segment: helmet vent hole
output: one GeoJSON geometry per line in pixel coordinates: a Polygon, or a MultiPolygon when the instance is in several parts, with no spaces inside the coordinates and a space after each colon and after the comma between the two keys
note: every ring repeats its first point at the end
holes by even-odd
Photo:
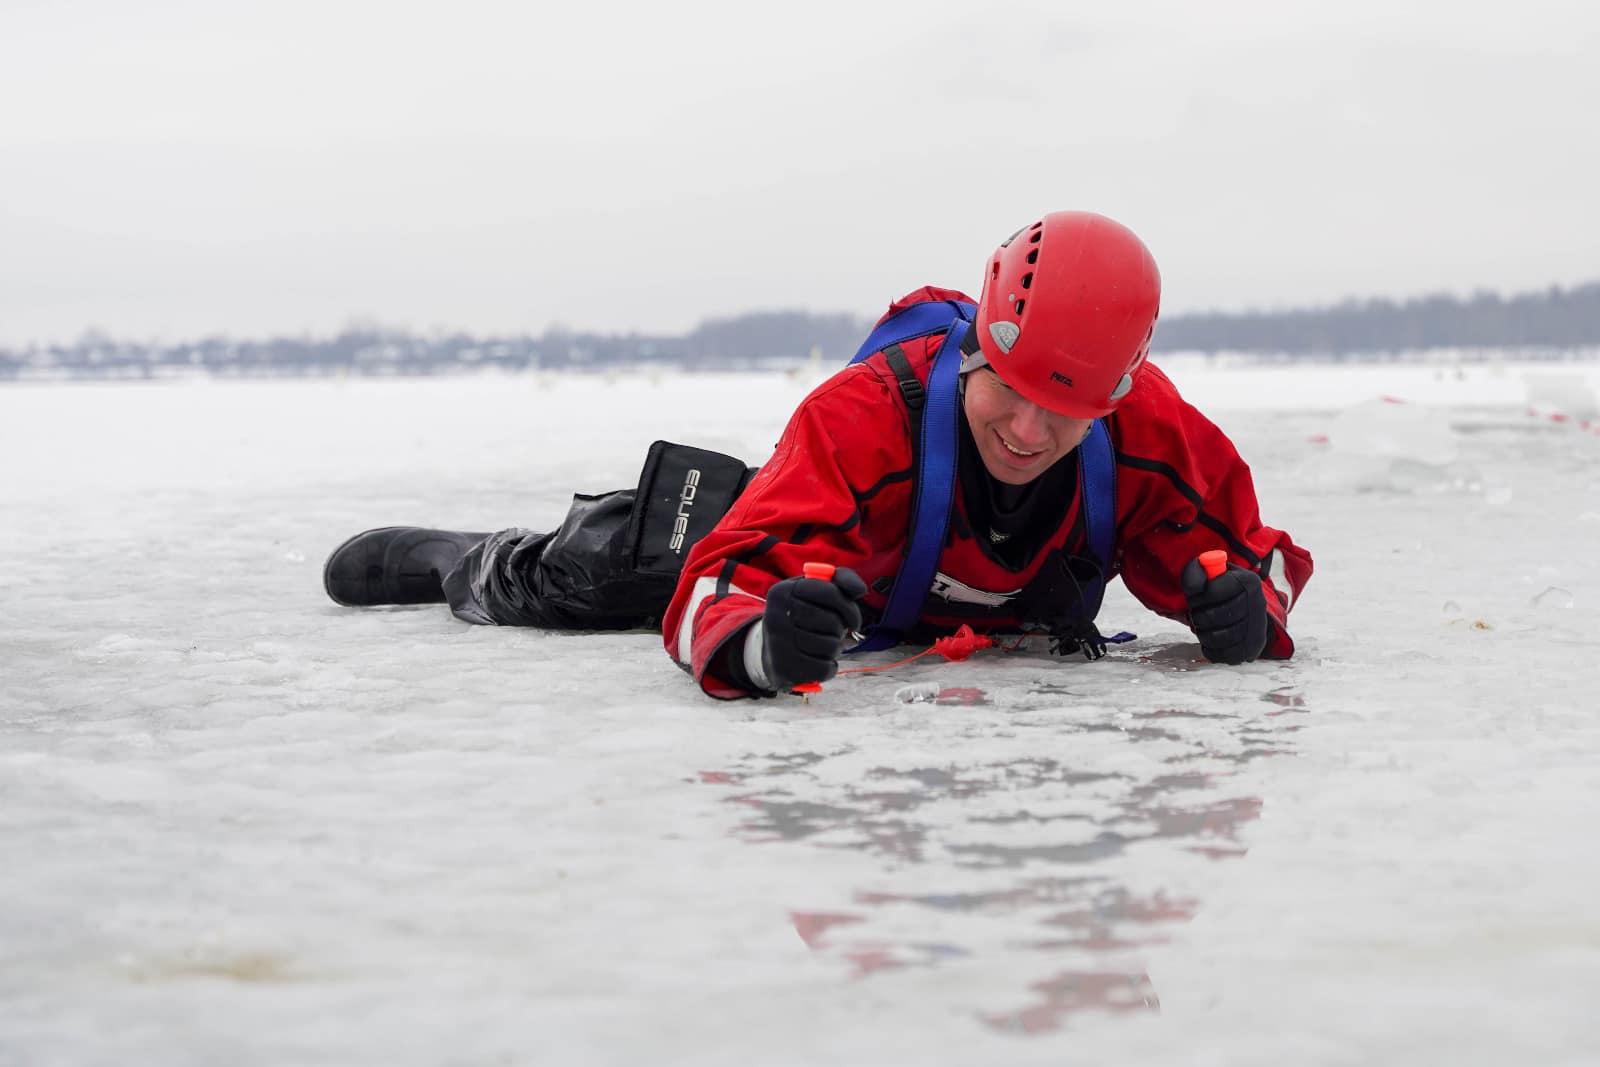
{"type": "Polygon", "coordinates": [[[1029,265],[1035,265],[1038,259],[1039,251],[1036,247],[1028,253],[1026,260],[1029,265]]]}
{"type": "Polygon", "coordinates": [[[1015,314],[1020,317],[1022,314],[1026,301],[1025,300],[1017,300],[1014,306],[1015,314]]]}
{"type": "Polygon", "coordinates": [[[1030,235],[1029,241],[1036,244],[1040,242],[1042,237],[1042,231],[1037,229],[1030,235]]]}
{"type": "Polygon", "coordinates": [[[1021,286],[1024,290],[1031,288],[1031,284],[1033,277],[1033,272],[1029,272],[1024,274],[1021,280],[1021,286]]]}

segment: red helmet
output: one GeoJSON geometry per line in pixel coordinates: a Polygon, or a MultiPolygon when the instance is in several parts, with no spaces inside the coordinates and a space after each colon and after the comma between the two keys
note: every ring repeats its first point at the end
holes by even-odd
{"type": "Polygon", "coordinates": [[[1014,234],[991,256],[977,310],[976,331],[983,358],[1008,386],[1042,408],[1075,418],[1097,418],[1108,414],[1132,388],[1135,375],[1147,356],[1159,305],[1160,281],[1156,265],[1146,246],[1129,229],[1103,216],[1085,212],[1055,212],[1014,234]]]}

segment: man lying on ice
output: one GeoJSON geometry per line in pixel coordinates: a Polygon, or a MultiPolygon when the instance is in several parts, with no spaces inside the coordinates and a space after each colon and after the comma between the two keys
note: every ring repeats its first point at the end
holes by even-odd
{"type": "Polygon", "coordinates": [[[337,548],[323,570],[328,596],[348,606],[444,602],[465,622],[584,630],[661,626],[667,651],[710,695],[726,698],[777,693],[834,676],[842,653],[930,639],[966,623],[981,633],[1044,633],[1057,645],[1098,659],[1108,641],[1093,624],[1107,582],[1118,575],[1149,609],[1191,626],[1209,660],[1232,664],[1293,654],[1286,616],[1312,572],[1312,558],[1285,533],[1262,524],[1249,469],[1225,434],[1187,403],[1147,356],[1158,310],[1160,279],[1150,252],[1132,232],[1101,215],[1058,211],[1013,234],[990,257],[977,305],[957,291],[925,287],[893,303],[855,361],[815,389],[793,414],[772,456],[758,471],[728,456],[664,442],[652,446],[638,488],[576,498],[562,526],[551,534],[512,529],[484,535],[395,526],[364,532],[337,548]]]}

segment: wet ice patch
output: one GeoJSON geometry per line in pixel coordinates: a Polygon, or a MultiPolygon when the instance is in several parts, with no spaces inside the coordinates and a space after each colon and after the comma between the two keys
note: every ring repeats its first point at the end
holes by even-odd
{"type": "Polygon", "coordinates": [[[16,857],[0,883],[0,1047],[23,1063],[210,1063],[232,1050],[258,1062],[498,1062],[717,1063],[883,1062],[885,1048],[918,1063],[1194,1062],[1306,1062],[1331,1030],[1375,1061],[1584,1062],[1592,1033],[1593,789],[1600,734],[1589,693],[1600,642],[1600,577],[1582,552],[1600,528],[1600,448],[1524,414],[1519,367],[1436,382],[1432,367],[1199,368],[1190,399],[1225,423],[1252,468],[1264,519],[1313,551],[1318,571],[1291,619],[1297,657],[1235,669],[1206,664],[1186,627],[1148,613],[1117,583],[1102,617],[1142,635],[1103,660],[999,655],[837,678],[814,700],[710,701],[673,669],[654,634],[587,635],[459,626],[440,608],[353,611],[327,603],[318,580],[323,554],[356,529],[406,520],[479,529],[560,519],[571,493],[632,486],[648,442],[666,436],[760,460],[805,390],[783,379],[703,376],[610,386],[583,377],[284,384],[198,390],[163,385],[0,388],[0,450],[15,455],[0,520],[14,567],[0,578],[0,854],[16,857]],[[1453,437],[1420,412],[1362,401],[1383,391],[1450,414],[1453,437]],[[1470,466],[1482,471],[1483,494],[1454,488],[1470,466]],[[1334,424],[1338,447],[1305,442],[1334,424]]]}
{"type": "Polygon", "coordinates": [[[1563,415],[1574,420],[1593,420],[1600,417],[1600,396],[1593,374],[1581,370],[1529,368],[1523,374],[1528,406],[1542,412],[1563,415]]]}
{"type": "Polygon", "coordinates": [[[1460,442],[1445,412],[1389,398],[1377,398],[1342,411],[1332,421],[1327,432],[1328,446],[1314,472],[1316,483],[1330,489],[1410,491],[1474,487],[1477,483],[1476,471],[1461,462],[1460,442]]]}
{"type": "Polygon", "coordinates": [[[1429,467],[1442,467],[1456,461],[1460,451],[1456,437],[1442,412],[1384,396],[1347,409],[1338,416],[1329,435],[1331,444],[1337,452],[1392,461],[1409,461],[1429,467]]]}

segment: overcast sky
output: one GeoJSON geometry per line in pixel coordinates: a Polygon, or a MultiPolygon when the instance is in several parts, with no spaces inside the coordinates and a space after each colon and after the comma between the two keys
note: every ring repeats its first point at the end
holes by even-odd
{"type": "Polygon", "coordinates": [[[1143,235],[1164,271],[1166,311],[1287,307],[1363,295],[1530,288],[1600,278],[1600,6],[1591,2],[1063,2],[618,2],[0,0],[0,345],[74,338],[91,326],[139,339],[332,331],[356,319],[408,327],[539,332],[554,321],[577,329],[679,331],[707,316],[783,306],[873,314],[900,292],[927,282],[976,289],[985,257],[1006,234],[1047,210],[1085,207],[1117,217],[1143,235]]]}

